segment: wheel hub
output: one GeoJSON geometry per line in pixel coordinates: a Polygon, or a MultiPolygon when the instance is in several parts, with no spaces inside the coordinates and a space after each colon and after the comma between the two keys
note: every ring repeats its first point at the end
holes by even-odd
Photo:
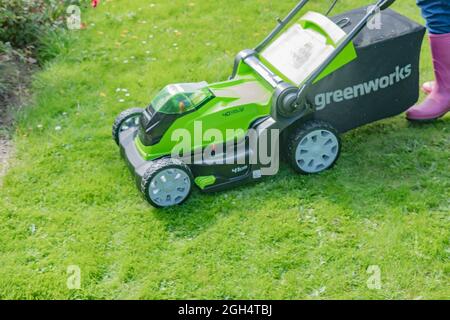
{"type": "Polygon", "coordinates": [[[126,120],[125,120],[120,128],[120,132],[122,132],[128,130],[128,129],[137,127],[139,124],[139,116],[135,116],[130,118],[126,120]]]}
{"type": "Polygon", "coordinates": [[[152,200],[159,205],[166,207],[176,205],[180,203],[189,195],[190,189],[190,180],[188,174],[182,170],[174,168],[172,169],[165,169],[158,173],[153,179],[149,188],[149,195],[152,200]]]}
{"type": "Polygon", "coordinates": [[[339,148],[339,142],[337,137],[331,132],[327,130],[315,130],[304,137],[299,144],[296,151],[296,161],[301,170],[308,173],[317,173],[327,169],[332,165],[338,156],[339,148]]]}

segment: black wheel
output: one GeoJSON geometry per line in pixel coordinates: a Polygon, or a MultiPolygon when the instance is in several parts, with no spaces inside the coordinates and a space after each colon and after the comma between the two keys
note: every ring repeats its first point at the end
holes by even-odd
{"type": "Polygon", "coordinates": [[[137,127],[139,124],[139,119],[143,112],[143,108],[133,108],[124,111],[117,117],[113,125],[112,134],[113,138],[117,145],[119,145],[119,135],[120,133],[129,129],[133,127],[137,127]]]}
{"type": "Polygon", "coordinates": [[[312,174],[319,173],[332,168],[340,156],[341,148],[341,141],[338,132],[329,124],[323,121],[314,120],[306,123],[296,130],[290,135],[287,150],[287,158],[292,167],[298,172],[304,174],[312,174]]]}
{"type": "Polygon", "coordinates": [[[193,187],[193,177],[190,168],[180,160],[169,158],[154,161],[147,170],[142,180],[141,186],[141,190],[148,202],[154,207],[159,208],[169,207],[179,205],[185,202],[191,194],[193,187]]]}

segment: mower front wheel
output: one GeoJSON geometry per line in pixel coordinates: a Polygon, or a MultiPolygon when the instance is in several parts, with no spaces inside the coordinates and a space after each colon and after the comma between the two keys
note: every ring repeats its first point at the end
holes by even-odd
{"type": "Polygon", "coordinates": [[[157,208],[162,208],[180,205],[188,199],[193,189],[193,176],[189,167],[180,160],[171,158],[166,158],[152,162],[145,174],[141,183],[141,190],[148,202],[153,206],[157,208]]]}
{"type": "Polygon", "coordinates": [[[119,145],[119,137],[120,133],[134,127],[137,127],[139,124],[139,120],[144,110],[141,108],[133,108],[124,111],[117,117],[113,125],[112,132],[112,136],[117,145],[119,145]]]}
{"type": "Polygon", "coordinates": [[[306,123],[292,133],[289,139],[289,143],[287,152],[288,160],[293,168],[298,172],[302,174],[316,174],[332,168],[340,156],[341,148],[341,141],[338,132],[329,124],[323,121],[314,120],[306,123]]]}

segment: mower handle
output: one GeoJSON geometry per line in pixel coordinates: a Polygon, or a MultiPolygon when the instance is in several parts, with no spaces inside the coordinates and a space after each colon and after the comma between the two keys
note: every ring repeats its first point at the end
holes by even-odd
{"type": "Polygon", "coordinates": [[[380,11],[389,8],[396,0],[378,0],[376,4],[372,6],[362,20],[356,25],[340,43],[329,57],[315,70],[299,88],[299,90],[297,94],[297,98],[295,102],[295,108],[301,108],[306,100],[306,91],[323,72],[330,64],[359,34],[364,28],[372,17],[380,11]]]}
{"type": "Polygon", "coordinates": [[[254,51],[259,52],[260,52],[279,34],[295,17],[299,12],[309,1],[310,0],[301,0],[291,12],[282,20],[279,17],[277,20],[278,24],[276,28],[256,47],[254,51]]]}
{"type": "MultiPolygon", "coordinates": [[[[279,17],[277,20],[278,24],[274,30],[253,50],[259,53],[290,23],[300,11],[310,0],[301,0],[287,16],[282,20],[279,17]]],[[[379,0],[375,6],[380,10],[384,10],[390,7],[396,0],[379,0]]],[[[328,13],[333,9],[337,2],[336,0],[330,9],[328,13]]]]}
{"type": "Polygon", "coordinates": [[[388,8],[394,3],[395,3],[396,0],[386,0],[385,3],[380,6],[380,10],[384,10],[388,8]]]}

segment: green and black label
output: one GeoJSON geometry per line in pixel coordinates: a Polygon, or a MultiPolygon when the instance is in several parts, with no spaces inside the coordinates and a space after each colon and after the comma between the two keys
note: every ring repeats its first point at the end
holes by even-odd
{"type": "Polygon", "coordinates": [[[244,112],[244,107],[241,107],[234,109],[226,112],[222,114],[225,117],[229,117],[237,114],[240,113],[244,112]]]}

